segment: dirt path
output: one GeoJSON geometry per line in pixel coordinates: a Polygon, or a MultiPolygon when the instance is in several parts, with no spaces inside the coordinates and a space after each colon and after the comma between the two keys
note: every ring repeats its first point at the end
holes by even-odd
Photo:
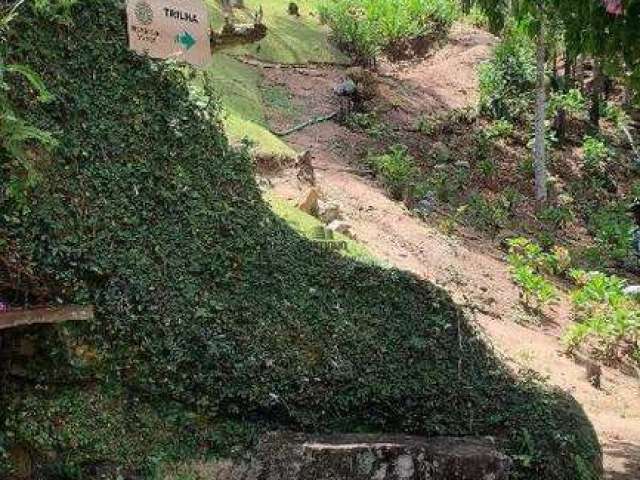
{"type": "MultiPolygon", "coordinates": [[[[614,480],[640,480],[640,389],[638,381],[611,369],[604,369],[602,390],[594,389],[586,380],[584,368],[562,354],[560,335],[570,321],[567,295],[548,312],[548,319],[542,324],[527,323],[519,302],[519,293],[512,281],[502,253],[492,243],[467,234],[446,235],[437,227],[438,220],[424,221],[414,216],[400,203],[390,200],[372,180],[349,172],[350,160],[366,149],[370,139],[329,121],[306,129],[287,137],[288,142],[298,150],[311,150],[319,188],[326,199],[339,204],[357,239],[366,245],[377,256],[399,268],[408,270],[447,289],[456,301],[473,309],[477,321],[494,343],[514,364],[535,369],[548,378],[550,382],[572,393],[581,404],[597,430],[604,448],[607,478],[614,480]]],[[[416,114],[471,105],[475,102],[477,89],[475,71],[478,63],[487,57],[494,38],[481,31],[457,27],[452,33],[450,41],[445,47],[424,61],[398,68],[383,65],[385,94],[414,109],[416,114]]],[[[341,71],[305,69],[300,71],[270,69],[264,72],[267,82],[287,87],[308,116],[325,114],[337,108],[330,89],[341,77],[341,71]]],[[[294,171],[288,170],[271,179],[275,193],[290,200],[298,198],[305,187],[299,184],[294,171]]],[[[272,117],[274,125],[282,128],[282,119],[272,117]]]]}

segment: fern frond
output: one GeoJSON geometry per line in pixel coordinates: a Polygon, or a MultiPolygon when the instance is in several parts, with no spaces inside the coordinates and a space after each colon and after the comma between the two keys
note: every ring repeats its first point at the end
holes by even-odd
{"type": "Polygon", "coordinates": [[[28,67],[24,65],[13,64],[11,65],[6,65],[5,68],[6,72],[20,75],[27,80],[30,85],[35,89],[38,94],[38,99],[43,102],[51,101],[54,97],[47,89],[40,76],[28,67]]]}

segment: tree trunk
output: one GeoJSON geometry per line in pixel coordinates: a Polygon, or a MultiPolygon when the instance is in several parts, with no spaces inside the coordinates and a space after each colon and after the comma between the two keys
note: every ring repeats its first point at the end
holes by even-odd
{"type": "Polygon", "coordinates": [[[547,175],[545,155],[545,117],[546,103],[545,80],[545,49],[544,26],[544,14],[542,2],[539,5],[539,17],[540,23],[537,38],[537,71],[536,94],[535,126],[534,155],[535,197],[538,204],[541,205],[545,203],[547,199],[547,175]]]}
{"type": "Polygon", "coordinates": [[[575,82],[578,88],[583,94],[585,93],[584,80],[584,56],[579,54],[576,58],[576,62],[574,67],[575,73],[575,82]]]}
{"type": "Polygon", "coordinates": [[[575,74],[574,69],[575,61],[575,57],[565,51],[564,79],[564,84],[567,91],[575,87],[575,81],[574,76],[575,74]]]}
{"type": "Polygon", "coordinates": [[[600,119],[600,108],[603,85],[603,77],[599,60],[594,58],[593,67],[593,77],[591,89],[591,98],[590,119],[593,125],[597,129],[599,129],[600,119]]]}

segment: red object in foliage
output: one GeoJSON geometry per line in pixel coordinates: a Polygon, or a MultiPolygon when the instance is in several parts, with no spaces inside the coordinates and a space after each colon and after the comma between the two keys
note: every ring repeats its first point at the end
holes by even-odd
{"type": "Polygon", "coordinates": [[[603,0],[603,3],[608,13],[613,15],[618,16],[623,14],[623,5],[622,0],[603,0]]]}

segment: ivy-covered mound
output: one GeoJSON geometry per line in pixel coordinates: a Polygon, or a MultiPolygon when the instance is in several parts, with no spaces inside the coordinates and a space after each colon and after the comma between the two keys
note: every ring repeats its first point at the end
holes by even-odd
{"type": "Polygon", "coordinates": [[[5,195],[0,206],[3,256],[16,260],[67,302],[95,304],[98,317],[94,322],[28,329],[11,335],[29,336],[38,353],[25,365],[4,369],[2,449],[30,453],[40,477],[90,477],[111,466],[149,476],[154,463],[217,452],[249,431],[282,427],[308,430],[409,432],[428,435],[495,435],[516,461],[516,479],[587,479],[599,466],[599,446],[593,430],[574,400],[547,390],[536,381],[514,379],[482,342],[443,291],[406,273],[357,263],[316,247],[293,233],[261,200],[246,153],[230,148],[220,128],[217,104],[190,86],[198,83],[178,67],[153,62],[128,52],[122,5],[116,0],[81,0],[71,8],[68,19],[54,10],[28,7],[12,25],[9,61],[28,65],[41,74],[55,101],[39,104],[30,88],[15,79],[14,104],[28,122],[53,134],[60,143],[50,156],[40,153],[36,164],[41,178],[22,203],[5,195]]]}

